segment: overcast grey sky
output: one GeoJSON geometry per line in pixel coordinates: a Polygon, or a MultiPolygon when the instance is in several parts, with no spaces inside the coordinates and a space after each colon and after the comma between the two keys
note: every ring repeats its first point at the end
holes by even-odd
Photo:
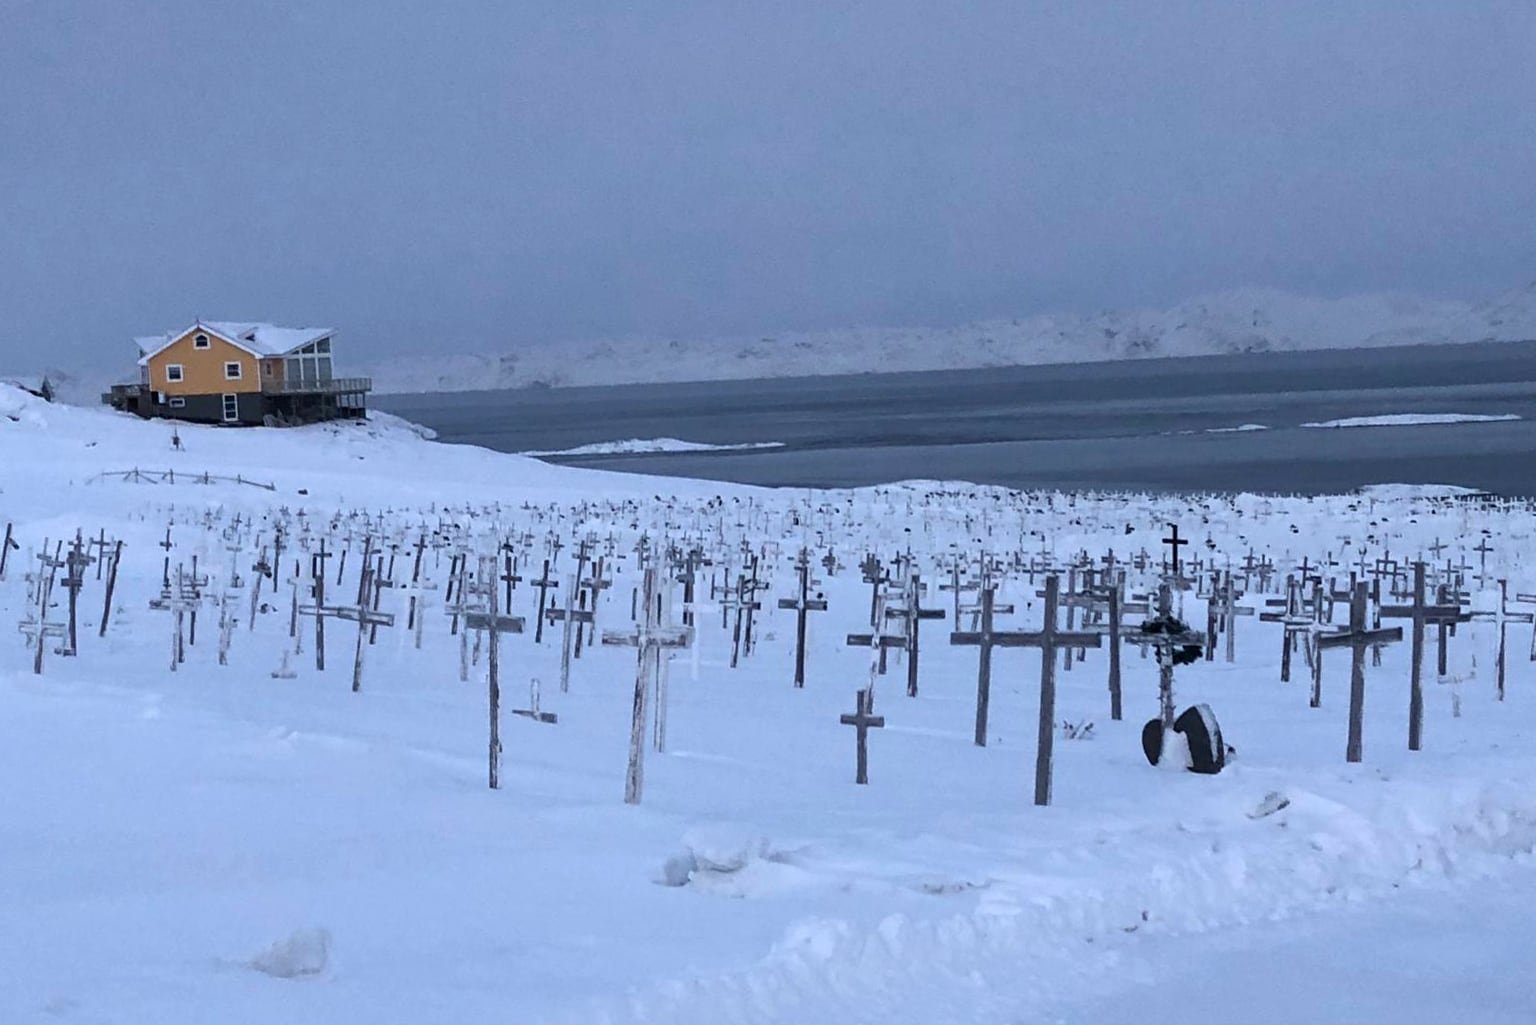
{"type": "Polygon", "coordinates": [[[1200,292],[1254,283],[1331,294],[1384,288],[1476,297],[1536,276],[1536,2],[989,2],[680,2],[287,0],[0,0],[0,367],[37,348],[59,363],[119,356],[130,338],[205,318],[335,325],[354,348],[472,351],[596,335],[745,333],[884,323],[944,324],[1009,314],[1171,303],[1200,292]]]}

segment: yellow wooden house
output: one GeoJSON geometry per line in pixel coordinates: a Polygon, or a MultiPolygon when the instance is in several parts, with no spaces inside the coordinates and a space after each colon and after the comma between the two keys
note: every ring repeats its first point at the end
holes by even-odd
{"type": "Polygon", "coordinates": [[[266,323],[197,322],[184,330],[135,340],[139,351],[139,380],[117,385],[102,397],[105,404],[143,416],[228,424],[293,424],[340,418],[363,418],[366,414],[366,396],[372,387],[369,378],[335,376],[332,328],[283,328],[266,323]]]}

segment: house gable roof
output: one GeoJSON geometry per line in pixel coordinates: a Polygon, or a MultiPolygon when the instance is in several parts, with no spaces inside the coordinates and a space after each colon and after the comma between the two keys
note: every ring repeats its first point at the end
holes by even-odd
{"type": "Polygon", "coordinates": [[[199,329],[257,357],[281,356],[335,333],[333,328],[286,328],[264,323],[216,322],[197,321],[190,327],[163,335],[137,338],[135,341],[141,353],[138,365],[146,365],[150,359],[193,331],[199,329]]]}

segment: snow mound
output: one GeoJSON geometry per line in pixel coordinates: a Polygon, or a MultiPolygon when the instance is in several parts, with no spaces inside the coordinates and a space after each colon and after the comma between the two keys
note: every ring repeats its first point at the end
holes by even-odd
{"type": "Polygon", "coordinates": [[[276,978],[290,979],[318,975],[328,967],[331,944],[331,935],[325,928],[303,928],[276,942],[247,962],[251,969],[276,978]]]}
{"type": "Polygon", "coordinates": [[[0,423],[24,423],[35,426],[45,426],[47,422],[46,412],[51,404],[46,401],[13,384],[0,381],[0,423]]]}

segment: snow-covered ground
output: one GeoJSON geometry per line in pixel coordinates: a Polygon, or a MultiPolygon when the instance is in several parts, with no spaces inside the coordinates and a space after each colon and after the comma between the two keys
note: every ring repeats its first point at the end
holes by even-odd
{"type": "MultiPolygon", "coordinates": [[[[1288,685],[1278,682],[1279,627],[1239,618],[1235,655],[1177,669],[1178,706],[1210,702],[1238,759],[1215,778],[1147,766],[1138,733],[1157,706],[1155,663],[1125,650],[1126,720],[1109,719],[1104,651],[1059,668],[1056,720],[1088,738],[1056,737],[1053,806],[1030,806],[1040,663],[1037,652],[997,651],[988,747],[972,745],[977,649],[945,644],[954,617],[924,626],[919,696],[907,698],[902,654],[878,680],[868,787],[853,786],[853,731],[838,722],[869,678],[868,650],[843,643],[870,618],[860,558],[911,549],[933,607],[952,611],[946,565],[986,551],[1002,559],[999,628],[1039,629],[1036,561],[1151,553],[1131,587],[1150,582],[1169,523],[1195,540],[1185,556],[1237,567],[1251,553],[1275,563],[1271,593],[1303,557],[1337,578],[1382,556],[1466,563],[1474,609],[1536,589],[1529,508],[1451,501],[1440,488],[1406,487],[1314,500],[1022,495],[942,481],[841,493],[785,492],[572,470],[463,446],[437,446],[393,419],[281,431],[181,427],[179,451],[166,424],[48,405],[0,387],[0,514],[21,544],[0,587],[0,625],[24,619],[35,553],[78,531],[125,541],[110,629],[98,639],[104,585],[86,568],[78,656],[46,652],[41,676],[20,634],[0,663],[0,1022],[503,1022],[617,1023],[1142,1021],[1142,999],[1169,1006],[1204,976],[1180,959],[1208,959],[1229,983],[1186,995],[1214,1015],[1291,935],[1328,942],[1340,977],[1379,952],[1348,939],[1419,927],[1425,948],[1457,959],[1466,919],[1426,929],[1418,903],[1448,915],[1527,894],[1536,826],[1536,685],[1530,624],[1510,626],[1507,696],[1494,695],[1494,624],[1462,624],[1444,678],[1426,670],[1425,750],[1405,750],[1409,644],[1390,645],[1367,670],[1364,763],[1344,763],[1348,651],[1325,652],[1322,707],[1308,708],[1305,662],[1288,685]],[[598,629],[628,628],[639,541],[707,550],[695,644],[671,664],[666,751],[648,753],[643,804],[621,803],[636,655],[622,646],[584,649],[561,692],[559,624],[531,637],[543,559],[564,582],[584,536],[614,573],[595,610],[598,629]],[[464,675],[443,592],[454,550],[496,552],[501,541],[520,559],[512,605],[529,632],[503,638],[502,790],[486,789],[486,657],[482,650],[464,675]],[[422,646],[404,629],[410,594],[385,589],[379,607],[397,618],[365,651],[361,692],[350,690],[357,627],[329,619],[326,670],[315,669],[313,619],[289,635],[294,569],[326,539],[328,595],[337,604],[353,600],[365,534],[375,539],[402,585],[425,535],[422,646]],[[153,608],[166,567],[192,567],[208,575],[195,642],[172,673],[172,616],[153,608]],[[760,557],[756,648],[731,668],[734,620],[712,600],[710,582],[734,581],[747,551],[760,557]],[[793,556],[808,548],[830,610],[810,614],[807,687],[793,688],[793,556]],[[253,565],[282,527],[288,553],[252,605],[253,565]],[[535,681],[552,726],[509,713],[528,706],[535,681]],[[226,666],[217,660],[221,597],[232,623],[226,666]]],[[[1375,987],[1373,1003],[1335,1003],[1333,1020],[1410,1022],[1418,991],[1375,987]]],[[[1194,591],[1181,596],[1184,619],[1202,627],[1206,603],[1194,591]]],[[[1471,968],[1444,983],[1487,998],[1471,968]]],[[[1512,907],[1500,935],[1516,936],[1523,921],[1512,907]]]]}

